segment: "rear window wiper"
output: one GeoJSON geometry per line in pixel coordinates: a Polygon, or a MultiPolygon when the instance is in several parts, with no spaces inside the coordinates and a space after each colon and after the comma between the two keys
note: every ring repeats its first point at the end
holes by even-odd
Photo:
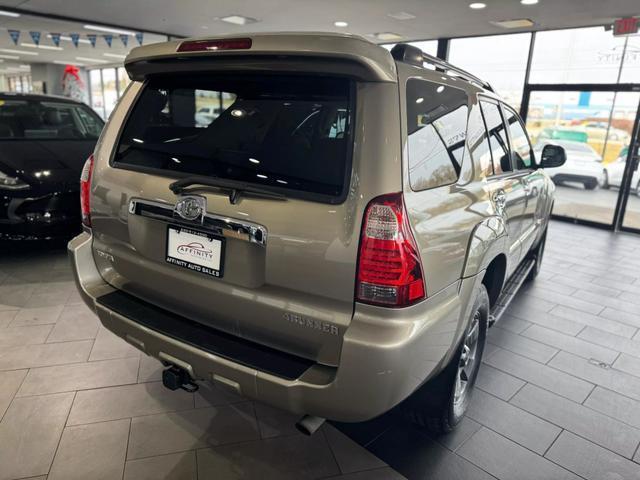
{"type": "Polygon", "coordinates": [[[258,187],[252,186],[244,182],[216,177],[204,176],[195,175],[197,176],[189,176],[171,183],[169,187],[174,194],[184,193],[188,187],[197,186],[203,186],[212,187],[223,191],[228,194],[229,198],[231,204],[236,204],[242,195],[252,196],[277,200],[286,200],[286,196],[282,194],[258,187]]]}

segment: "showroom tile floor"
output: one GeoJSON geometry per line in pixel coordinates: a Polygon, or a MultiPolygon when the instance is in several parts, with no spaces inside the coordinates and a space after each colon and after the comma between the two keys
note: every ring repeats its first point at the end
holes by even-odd
{"type": "Polygon", "coordinates": [[[64,249],[33,248],[8,251],[3,245],[0,267],[0,480],[27,478],[70,479],[253,479],[288,478],[397,479],[403,476],[413,479],[589,479],[640,478],[640,292],[640,238],[556,222],[552,224],[544,266],[540,278],[520,294],[504,319],[491,331],[477,390],[467,417],[455,433],[435,439],[400,420],[394,412],[365,424],[325,426],[311,439],[295,432],[292,416],[205,385],[197,393],[171,392],[161,387],[159,364],[107,332],[81,302],[73,285],[64,249]]]}

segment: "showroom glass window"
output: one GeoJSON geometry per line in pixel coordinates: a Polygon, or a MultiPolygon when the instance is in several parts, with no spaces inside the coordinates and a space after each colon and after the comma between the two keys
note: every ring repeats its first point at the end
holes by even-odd
{"type": "Polygon", "coordinates": [[[498,94],[509,104],[517,110],[520,108],[524,87],[528,55],[532,34],[525,33],[480,37],[455,39],[451,40],[449,48],[449,62],[470,72],[482,79],[489,82],[498,94]]]}
{"type": "Polygon", "coordinates": [[[453,183],[457,181],[463,160],[465,146],[468,110],[468,97],[463,90],[419,79],[409,79],[407,83],[407,115],[409,176],[412,189],[418,191],[453,183]]]}
{"type": "Polygon", "coordinates": [[[494,173],[498,175],[512,170],[511,162],[509,152],[509,147],[504,123],[498,105],[494,103],[485,101],[481,101],[482,111],[489,136],[489,141],[493,159],[494,173]]]}
{"type": "MultiPolygon", "coordinates": [[[[586,28],[541,32],[537,33],[533,55],[530,82],[534,84],[609,83],[617,83],[627,40],[623,37],[614,37],[611,31],[605,31],[603,27],[586,28]]],[[[633,75],[633,69],[630,69],[628,75],[633,75]]],[[[640,65],[640,60],[635,65],[640,65]]]]}

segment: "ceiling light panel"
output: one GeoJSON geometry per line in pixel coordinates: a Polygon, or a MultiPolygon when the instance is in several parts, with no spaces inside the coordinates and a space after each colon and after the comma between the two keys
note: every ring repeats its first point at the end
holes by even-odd
{"type": "Polygon", "coordinates": [[[536,24],[532,20],[528,19],[511,19],[513,20],[495,21],[491,21],[490,23],[496,26],[507,29],[530,28],[536,24]]]}
{"type": "Polygon", "coordinates": [[[389,13],[388,16],[394,19],[402,21],[407,20],[415,19],[417,17],[416,16],[410,13],[401,11],[402,12],[399,12],[389,13]]]}
{"type": "Polygon", "coordinates": [[[230,15],[225,17],[220,18],[220,20],[230,24],[239,25],[245,25],[255,23],[258,21],[255,18],[247,17],[240,15],[230,15]]]}
{"type": "Polygon", "coordinates": [[[84,25],[83,29],[95,31],[118,34],[133,36],[136,34],[132,31],[103,26],[97,25],[84,25]]]}

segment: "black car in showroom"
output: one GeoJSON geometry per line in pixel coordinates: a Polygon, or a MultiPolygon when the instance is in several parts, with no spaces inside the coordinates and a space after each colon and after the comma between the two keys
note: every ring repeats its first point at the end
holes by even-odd
{"type": "Polygon", "coordinates": [[[70,237],[81,228],[79,181],[84,163],[93,150],[104,124],[103,120],[87,105],[63,97],[29,94],[0,93],[0,240],[43,239],[70,237]]]}

